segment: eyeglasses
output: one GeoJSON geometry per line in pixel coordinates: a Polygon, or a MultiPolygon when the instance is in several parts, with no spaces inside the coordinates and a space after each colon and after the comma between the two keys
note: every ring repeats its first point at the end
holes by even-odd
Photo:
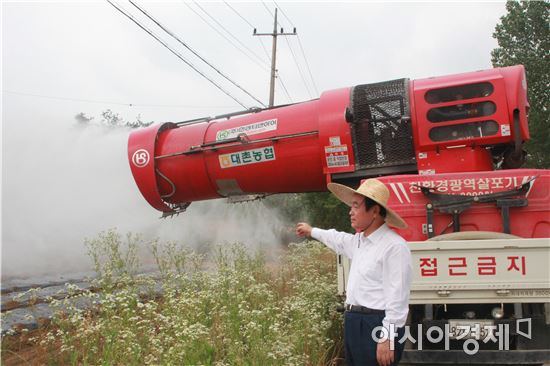
{"type": "Polygon", "coordinates": [[[355,210],[361,207],[365,202],[365,200],[364,200],[359,203],[354,202],[351,204],[351,208],[355,210]]]}

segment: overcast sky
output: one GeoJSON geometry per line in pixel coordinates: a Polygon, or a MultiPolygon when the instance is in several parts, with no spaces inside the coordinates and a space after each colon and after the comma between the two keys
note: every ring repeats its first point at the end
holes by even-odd
{"type": "MultiPolygon", "coordinates": [[[[131,104],[135,107],[48,100],[46,104],[53,109],[75,113],[82,111],[92,114],[109,107],[130,118],[140,113],[147,120],[176,120],[240,109],[238,104],[222,93],[108,3],[103,2],[4,2],[2,19],[3,91],[131,104]],[[144,107],[140,105],[170,105],[182,107],[144,107]]],[[[290,20],[297,29],[318,92],[335,88],[402,77],[418,78],[481,69],[490,67],[490,51],[497,45],[491,35],[505,8],[504,2],[390,2],[354,2],[344,3],[322,2],[280,2],[279,22],[286,32],[291,31],[290,20]]],[[[268,99],[269,62],[260,42],[271,52],[271,37],[252,37],[252,28],[238,13],[261,32],[272,32],[274,2],[199,3],[202,9],[192,2],[138,2],[140,6],[215,66],[264,102],[268,99]],[[197,13],[219,29],[214,18],[264,61],[263,68],[242,53],[200,18],[197,13]]],[[[293,102],[316,97],[296,36],[279,37],[277,67],[293,102]],[[308,94],[289,47],[289,42],[310,90],[308,94]]],[[[40,98],[17,96],[5,93],[3,99],[7,116],[14,108],[36,106],[40,98]]],[[[211,75],[210,71],[185,49],[149,21],[144,23],[201,69],[211,75]]],[[[146,18],[128,2],[118,2],[140,22],[146,18]]],[[[276,103],[290,102],[278,84],[276,103]]],[[[258,104],[234,90],[230,90],[249,106],[258,104]]],[[[243,49],[229,34],[219,31],[243,49]]]]}
{"type": "MultiPolygon", "coordinates": [[[[109,108],[130,121],[140,115],[144,121],[177,121],[241,110],[241,106],[216,88],[123,15],[107,2],[2,2],[2,272],[21,274],[25,261],[35,258],[46,270],[59,253],[82,253],[82,238],[114,226],[127,230],[138,231],[147,227],[157,233],[173,231],[177,237],[194,216],[198,222],[209,221],[206,208],[165,224],[156,219],[159,215],[143,201],[131,177],[126,159],[127,131],[106,131],[100,128],[84,130],[75,127],[74,115],[83,112],[99,121],[101,112],[109,108]],[[171,225],[180,229],[169,230],[161,225],[171,225]]],[[[277,68],[290,97],[276,84],[276,104],[301,101],[318,97],[323,90],[406,77],[412,79],[491,68],[490,51],[497,46],[491,34],[505,10],[505,2],[347,2],[280,2],[279,21],[286,33],[296,26],[298,36],[279,37],[277,68]],[[302,48],[309,62],[304,62],[302,48]]],[[[137,2],[141,7],[217,68],[266,104],[268,99],[271,37],[252,37],[252,24],[261,33],[272,32],[274,2],[201,2],[200,6],[192,2],[174,1],[170,2],[137,2]],[[224,26],[238,41],[219,27],[216,22],[224,26]],[[213,30],[215,26],[225,37],[213,30]],[[239,50],[224,38],[239,46],[239,50]]],[[[184,48],[164,33],[127,1],[119,4],[248,107],[259,104],[224,81],[184,48]]]]}

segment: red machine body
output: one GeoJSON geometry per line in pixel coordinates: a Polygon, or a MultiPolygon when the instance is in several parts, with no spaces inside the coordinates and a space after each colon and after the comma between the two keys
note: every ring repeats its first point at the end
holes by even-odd
{"type": "Polygon", "coordinates": [[[142,194],[153,207],[168,214],[182,211],[193,201],[225,197],[243,197],[276,193],[325,191],[327,182],[334,181],[353,186],[366,177],[405,174],[489,171],[511,151],[517,152],[523,141],[528,140],[526,86],[523,65],[491,70],[411,81],[403,79],[324,92],[319,98],[307,102],[258,111],[250,111],[177,123],[165,123],[130,133],[128,145],[128,155],[133,176],[142,194]]]}
{"type": "Polygon", "coordinates": [[[419,174],[431,174],[452,171],[485,171],[493,170],[492,154],[486,147],[509,143],[515,139],[520,142],[529,139],[527,120],[527,89],[523,67],[512,67],[480,71],[445,77],[415,80],[411,82],[412,108],[414,114],[413,129],[419,174]],[[455,165],[454,170],[448,169],[450,164],[455,165]]]}
{"type": "MultiPolygon", "coordinates": [[[[152,206],[162,211],[168,212],[187,202],[243,195],[294,192],[322,191],[326,189],[327,177],[325,153],[320,140],[329,139],[328,134],[339,135],[338,146],[351,146],[351,138],[342,112],[349,103],[349,88],[324,93],[318,100],[263,111],[236,118],[194,121],[180,125],[171,123],[154,126],[131,133],[129,141],[129,159],[133,175],[143,195],[152,206]]],[[[353,169],[353,157],[346,153],[345,170],[353,169]]]]}
{"type": "MultiPolygon", "coordinates": [[[[550,171],[533,169],[513,169],[488,172],[450,173],[431,175],[404,175],[378,178],[390,189],[390,198],[388,203],[408,224],[408,229],[395,229],[408,241],[422,241],[428,239],[427,214],[427,206],[432,201],[421,191],[422,186],[434,193],[444,195],[459,195],[471,198],[517,190],[522,185],[528,185],[525,195],[529,205],[510,207],[508,219],[509,228],[505,230],[502,210],[496,200],[489,202],[480,202],[472,201],[460,215],[460,231],[469,231],[506,232],[524,238],[550,238],[550,171]]],[[[453,214],[443,213],[437,210],[433,213],[432,230],[435,236],[453,232],[453,214]]]]}

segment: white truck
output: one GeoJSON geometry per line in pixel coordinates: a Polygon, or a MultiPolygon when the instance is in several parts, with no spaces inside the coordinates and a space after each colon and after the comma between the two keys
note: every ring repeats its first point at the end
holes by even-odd
{"type": "MultiPolygon", "coordinates": [[[[542,364],[550,360],[550,238],[521,238],[511,234],[481,231],[460,231],[433,237],[425,241],[412,241],[408,243],[412,254],[413,276],[410,297],[410,308],[404,340],[406,346],[402,359],[402,363],[423,364],[542,364]]],[[[472,206],[469,210],[477,211],[478,215],[470,214],[469,219],[463,220],[464,225],[474,225],[485,226],[483,220],[499,224],[499,217],[495,218],[496,204],[480,203],[472,206]]],[[[542,211],[535,214],[540,218],[534,226],[526,205],[512,212],[512,220],[518,220],[518,225],[531,228],[543,225],[548,221],[548,214],[544,214],[550,207],[539,207],[542,211]]],[[[533,210],[537,210],[537,203],[545,205],[543,197],[548,195],[549,182],[547,174],[526,183],[527,189],[540,188],[538,194],[533,194],[533,210]]],[[[410,208],[420,198],[400,189],[402,202],[406,192],[411,201],[408,205],[400,205],[394,193],[394,205],[398,213],[406,219],[408,214],[412,225],[427,226],[416,220],[410,208]]],[[[347,258],[338,255],[338,293],[344,297],[350,263],[347,258]]],[[[406,186],[402,177],[397,184],[395,178],[383,178],[393,188],[406,186]]],[[[432,176],[419,183],[433,182],[440,177],[432,176]]],[[[461,213],[467,218],[468,209],[461,213]]],[[[426,199],[421,205],[430,205],[426,199]]],[[[429,223],[427,214],[423,223],[429,223]]]]}

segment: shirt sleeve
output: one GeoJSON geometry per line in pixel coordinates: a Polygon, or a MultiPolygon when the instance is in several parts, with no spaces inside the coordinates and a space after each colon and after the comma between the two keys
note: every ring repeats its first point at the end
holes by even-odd
{"type": "Polygon", "coordinates": [[[355,235],[343,232],[340,232],[333,229],[325,230],[317,228],[313,228],[311,232],[311,237],[323,243],[328,247],[335,251],[336,253],[344,255],[351,259],[353,255],[354,244],[355,235]]]}
{"type": "Polygon", "coordinates": [[[387,329],[389,333],[391,342],[394,340],[396,329],[405,326],[409,308],[408,304],[412,277],[412,269],[411,254],[407,244],[404,242],[398,242],[390,247],[383,260],[383,281],[384,295],[386,302],[385,313],[385,317],[382,322],[383,327],[387,329]],[[389,324],[393,324],[392,328],[389,324]]]}

